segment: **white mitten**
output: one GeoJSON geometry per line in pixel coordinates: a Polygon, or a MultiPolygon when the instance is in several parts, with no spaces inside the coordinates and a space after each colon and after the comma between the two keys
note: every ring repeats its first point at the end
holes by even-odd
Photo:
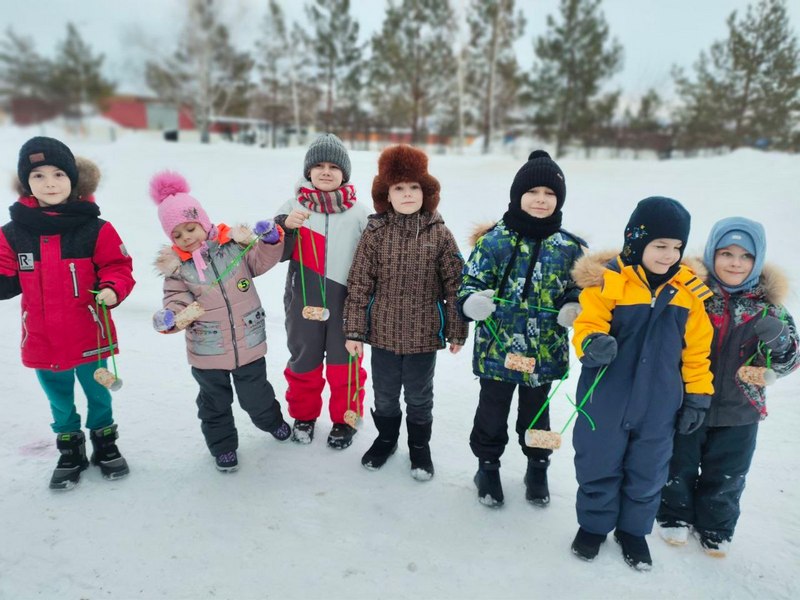
{"type": "Polygon", "coordinates": [[[495,294],[495,290],[488,289],[471,294],[465,301],[463,305],[463,313],[469,318],[475,321],[482,321],[489,317],[496,309],[496,305],[492,299],[495,294]]]}
{"type": "Polygon", "coordinates": [[[575,320],[582,310],[580,304],[576,302],[566,302],[559,311],[557,318],[558,324],[566,328],[571,328],[575,320]]]}

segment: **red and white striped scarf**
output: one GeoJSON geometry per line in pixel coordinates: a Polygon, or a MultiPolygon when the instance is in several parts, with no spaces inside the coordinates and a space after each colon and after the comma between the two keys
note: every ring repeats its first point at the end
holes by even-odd
{"type": "Polygon", "coordinates": [[[329,192],[322,191],[312,188],[300,187],[298,191],[298,202],[305,208],[314,212],[326,214],[340,213],[345,211],[352,207],[356,201],[355,187],[351,184],[347,184],[329,192]]]}

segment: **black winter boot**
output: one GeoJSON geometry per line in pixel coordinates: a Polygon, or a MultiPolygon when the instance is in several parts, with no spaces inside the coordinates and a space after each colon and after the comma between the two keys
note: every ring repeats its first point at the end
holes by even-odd
{"type": "Polygon", "coordinates": [[[99,466],[103,477],[110,480],[121,478],[129,474],[129,466],[117,447],[116,442],[118,436],[116,423],[103,428],[90,431],[90,437],[93,447],[93,453],[91,459],[92,464],[99,466]]]}
{"type": "Polygon", "coordinates": [[[396,451],[400,427],[402,419],[402,414],[390,417],[386,417],[377,415],[374,410],[371,410],[372,417],[378,432],[378,436],[366,453],[362,457],[361,462],[364,467],[370,470],[376,470],[381,468],[392,454],[396,451]]]}
{"type": "Polygon", "coordinates": [[[526,500],[532,504],[539,507],[546,507],[550,501],[549,490],[547,476],[547,470],[549,463],[549,459],[542,459],[528,458],[528,465],[524,481],[526,486],[526,500]]]}
{"type": "Polygon", "coordinates": [[[429,442],[430,442],[432,427],[432,421],[425,424],[418,424],[412,423],[406,420],[408,436],[409,453],[411,465],[411,476],[418,481],[428,481],[434,476],[434,466],[432,462],[429,442]]]}
{"type": "Polygon", "coordinates": [[[76,486],[80,478],[80,473],[88,467],[89,463],[86,457],[85,446],[85,434],[81,431],[58,434],[56,442],[60,455],[58,462],[50,481],[49,488],[55,490],[69,490],[76,486]]]}
{"type": "Polygon", "coordinates": [[[502,506],[504,502],[504,496],[499,473],[500,461],[479,461],[479,468],[474,478],[474,482],[478,489],[478,498],[480,503],[491,508],[498,508],[502,506]]]}
{"type": "Polygon", "coordinates": [[[652,567],[652,561],[648,545],[644,536],[636,536],[617,529],[614,534],[615,541],[620,544],[625,562],[634,569],[641,571],[649,571],[652,567]]]}
{"type": "Polygon", "coordinates": [[[590,562],[594,560],[598,554],[601,545],[606,539],[606,535],[590,533],[581,527],[578,531],[570,548],[574,554],[583,560],[590,562]]]}
{"type": "Polygon", "coordinates": [[[352,443],[353,438],[357,432],[355,428],[346,423],[334,423],[327,439],[327,446],[332,449],[341,450],[349,447],[352,443]]]}

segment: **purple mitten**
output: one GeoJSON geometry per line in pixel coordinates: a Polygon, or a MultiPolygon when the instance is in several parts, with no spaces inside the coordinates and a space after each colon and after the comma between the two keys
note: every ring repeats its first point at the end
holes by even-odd
{"type": "Polygon", "coordinates": [[[171,330],[175,327],[175,313],[169,309],[162,309],[153,314],[153,326],[156,331],[163,332],[171,330]]]}
{"type": "Polygon", "coordinates": [[[274,220],[269,219],[259,221],[255,224],[254,231],[261,239],[265,243],[274,244],[280,241],[280,232],[275,225],[274,220]]]}

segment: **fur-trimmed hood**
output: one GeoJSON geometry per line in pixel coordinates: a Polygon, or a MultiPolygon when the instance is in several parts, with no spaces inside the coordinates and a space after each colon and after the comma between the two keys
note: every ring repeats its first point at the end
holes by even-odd
{"type": "Polygon", "coordinates": [[[485,221],[480,223],[475,224],[468,238],[468,243],[470,247],[474,247],[479,239],[497,225],[498,221],[485,221]]]}
{"type": "MultiPolygon", "coordinates": [[[[186,258],[175,246],[163,245],[158,252],[153,264],[157,273],[165,277],[168,277],[177,271],[186,258]]],[[[240,224],[231,228],[223,224],[219,224],[216,229],[219,233],[219,237],[209,241],[216,241],[222,244],[228,241],[233,240],[241,246],[247,246],[253,239],[254,234],[251,228],[245,224],[240,224]]]]}
{"type": "MultiPolygon", "coordinates": [[[[604,250],[585,255],[576,262],[571,275],[580,288],[602,285],[603,281],[603,274],[608,263],[618,255],[618,251],[604,250]]],[[[783,270],[772,264],[766,263],[759,280],[759,285],[764,291],[767,300],[774,304],[783,304],[788,296],[789,290],[789,281],[783,270]]],[[[684,257],[681,263],[691,269],[704,283],[708,284],[713,281],[701,257],[684,257]]]]}
{"type": "MultiPolygon", "coordinates": [[[[582,256],[576,263],[572,271],[572,275],[574,280],[580,288],[584,288],[603,285],[603,276],[609,262],[619,256],[619,252],[612,250],[602,250],[582,256]]],[[[708,273],[700,258],[684,257],[681,261],[682,264],[688,267],[703,281],[707,281],[708,277],[708,273]]]]}
{"type": "MultiPolygon", "coordinates": [[[[77,200],[94,201],[93,197],[97,189],[101,176],[100,168],[92,161],[84,157],[76,156],[75,160],[79,175],[77,188],[70,193],[70,201],[77,200]]],[[[21,197],[29,197],[30,195],[23,187],[16,174],[14,174],[12,182],[12,188],[17,195],[21,197]]]]}

